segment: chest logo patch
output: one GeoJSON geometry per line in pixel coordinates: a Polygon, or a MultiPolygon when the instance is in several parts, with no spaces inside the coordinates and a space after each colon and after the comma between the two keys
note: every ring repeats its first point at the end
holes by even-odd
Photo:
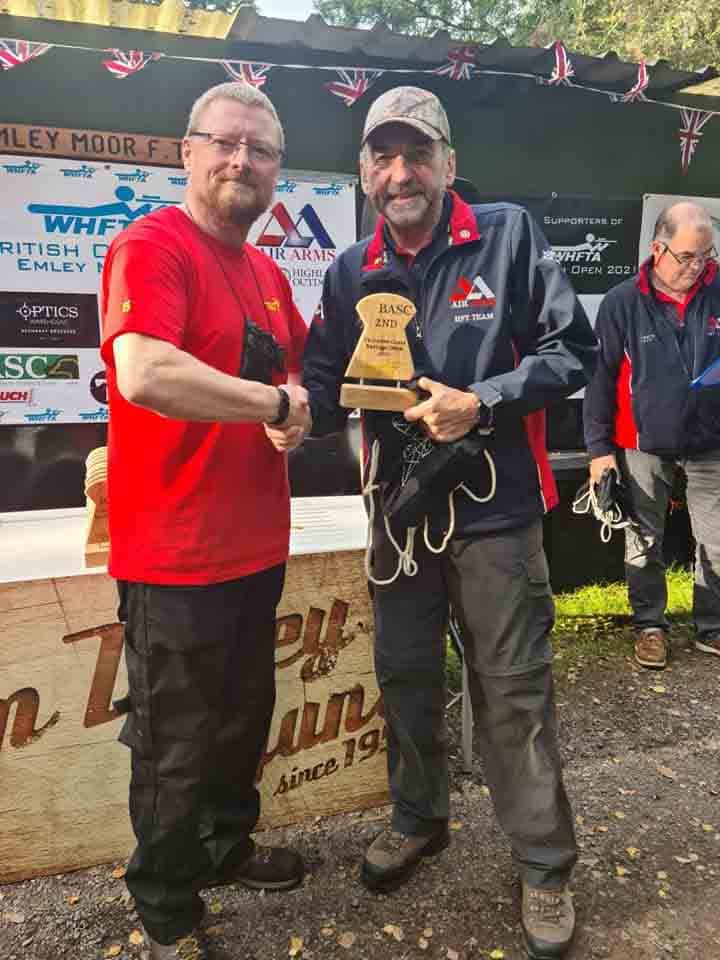
{"type": "Polygon", "coordinates": [[[482,307],[495,307],[496,299],[493,292],[481,276],[477,275],[472,282],[461,276],[453,293],[450,298],[450,303],[453,308],[482,307]]]}
{"type": "Polygon", "coordinates": [[[267,310],[274,313],[279,311],[280,307],[279,299],[275,298],[270,300],[264,301],[264,304],[267,310]]]}

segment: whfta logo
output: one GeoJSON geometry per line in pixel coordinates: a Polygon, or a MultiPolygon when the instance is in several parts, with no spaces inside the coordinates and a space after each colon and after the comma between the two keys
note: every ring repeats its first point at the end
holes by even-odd
{"type": "Polygon", "coordinates": [[[332,260],[335,256],[335,244],[312,204],[308,203],[303,206],[294,221],[284,203],[278,201],[273,206],[255,242],[256,246],[262,247],[275,260],[298,260],[313,261],[332,260]]]}
{"type": "Polygon", "coordinates": [[[91,206],[38,203],[30,203],[27,208],[29,213],[42,216],[44,220],[44,226],[47,233],[80,236],[105,236],[128,226],[136,220],[162,207],[179,205],[179,201],[146,195],[137,196],[132,188],[127,186],[118,186],[114,192],[115,201],[91,206]]]}
{"type": "Polygon", "coordinates": [[[571,245],[552,245],[552,258],[562,265],[570,263],[581,263],[588,264],[601,262],[603,253],[611,246],[618,242],[604,237],[597,237],[589,232],[582,243],[571,245]]]}
{"type": "Polygon", "coordinates": [[[79,363],[77,355],[43,354],[23,354],[1,353],[0,358],[0,381],[75,380],[79,380],[79,363]]]}

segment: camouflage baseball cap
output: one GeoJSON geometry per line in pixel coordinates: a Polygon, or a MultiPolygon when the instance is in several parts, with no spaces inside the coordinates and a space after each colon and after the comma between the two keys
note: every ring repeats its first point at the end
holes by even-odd
{"type": "Polygon", "coordinates": [[[370,135],[381,126],[390,123],[399,123],[411,126],[432,140],[444,140],[450,144],[450,130],[446,113],[438,98],[427,90],[410,86],[402,86],[391,89],[377,98],[371,105],[366,118],[362,139],[363,146],[370,135]]]}

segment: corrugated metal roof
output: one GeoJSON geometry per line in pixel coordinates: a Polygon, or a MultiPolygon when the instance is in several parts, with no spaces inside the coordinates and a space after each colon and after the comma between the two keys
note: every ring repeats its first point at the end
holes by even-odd
{"type": "MultiPolygon", "coordinates": [[[[278,62],[281,55],[269,53],[271,48],[283,48],[284,62],[296,62],[309,53],[324,58],[333,54],[339,66],[416,67],[427,69],[444,64],[450,50],[461,45],[444,30],[426,38],[395,33],[382,23],[368,29],[338,27],[327,24],[319,14],[313,14],[304,22],[265,17],[249,9],[241,9],[227,39],[236,42],[269,47],[268,58],[278,62]]],[[[499,37],[493,44],[461,44],[473,48],[479,69],[550,77],[554,64],[553,48],[513,46],[499,37]]],[[[573,82],[582,86],[594,87],[624,94],[637,80],[638,64],[621,61],[613,51],[598,58],[569,51],[574,70],[573,82]]],[[[651,99],[666,99],[674,92],[717,77],[719,73],[711,68],[697,72],[674,69],[666,60],[648,64],[649,84],[645,92],[651,99]]]]}

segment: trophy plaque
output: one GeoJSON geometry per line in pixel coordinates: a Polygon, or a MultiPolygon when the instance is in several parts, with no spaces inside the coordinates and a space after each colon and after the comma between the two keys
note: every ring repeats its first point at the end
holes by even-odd
{"type": "Polygon", "coordinates": [[[87,510],[87,523],[85,553],[85,566],[90,567],[104,565],[107,561],[109,553],[109,536],[107,510],[107,447],[98,447],[89,454],[86,461],[85,489],[87,510]]]}
{"type": "Polygon", "coordinates": [[[364,327],[346,371],[346,376],[358,379],[358,383],[344,382],[341,388],[340,403],[342,407],[386,411],[402,411],[416,404],[419,398],[418,392],[405,384],[414,377],[414,367],[405,329],[416,313],[415,305],[407,298],[396,294],[376,293],[363,298],[355,305],[364,327]]]}

